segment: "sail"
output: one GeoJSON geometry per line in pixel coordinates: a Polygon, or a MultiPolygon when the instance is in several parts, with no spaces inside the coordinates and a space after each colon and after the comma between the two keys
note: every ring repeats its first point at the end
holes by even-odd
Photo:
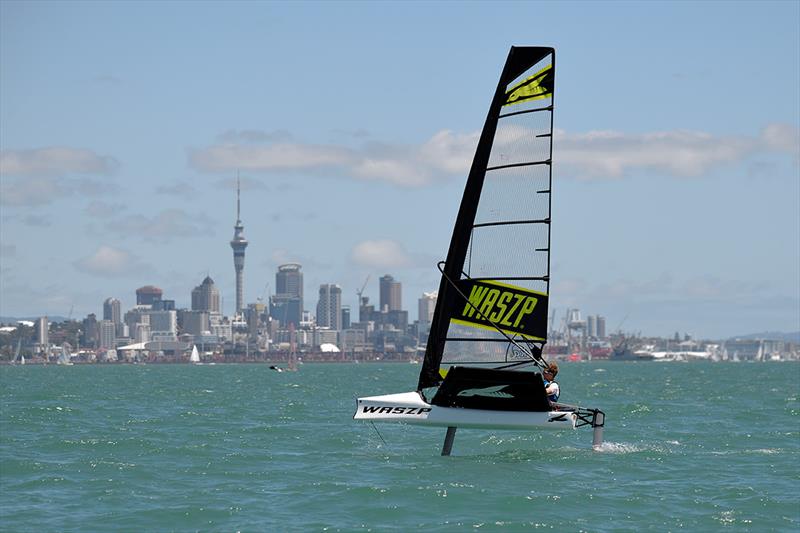
{"type": "Polygon", "coordinates": [[[193,345],[192,351],[190,357],[190,362],[195,363],[199,363],[200,361],[199,353],[197,349],[196,345],[193,345]]]}
{"type": "Polygon", "coordinates": [[[418,386],[419,390],[438,385],[442,380],[440,369],[443,365],[480,366],[517,368],[538,358],[546,341],[550,266],[550,224],[552,168],[553,96],[555,72],[555,51],[546,47],[512,47],[503,70],[482,131],[465,188],[442,273],[437,302],[418,386]]]}

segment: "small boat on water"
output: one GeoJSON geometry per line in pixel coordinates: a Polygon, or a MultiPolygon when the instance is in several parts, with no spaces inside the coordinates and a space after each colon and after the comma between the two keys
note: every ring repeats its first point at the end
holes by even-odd
{"type": "Polygon", "coordinates": [[[196,346],[197,345],[193,345],[192,351],[189,360],[192,364],[202,364],[200,359],[199,352],[196,346]]]}
{"type": "Polygon", "coordinates": [[[550,246],[555,50],[547,47],[512,47],[490,106],[461,201],[446,260],[438,264],[442,279],[416,391],[358,398],[354,419],[448,427],[441,455],[450,455],[455,433],[458,427],[520,430],[594,428],[593,446],[600,447],[605,414],[599,410],[549,401],[541,371],[549,365],[542,354],[547,339],[550,278],[550,246]]]}

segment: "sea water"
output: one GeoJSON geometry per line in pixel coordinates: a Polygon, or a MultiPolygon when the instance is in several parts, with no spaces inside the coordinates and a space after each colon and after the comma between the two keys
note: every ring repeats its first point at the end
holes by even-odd
{"type": "Polygon", "coordinates": [[[439,456],[445,429],[390,424],[376,425],[352,421],[356,397],[413,390],[420,366],[407,364],[304,364],[298,372],[275,373],[265,365],[146,365],[5,366],[0,368],[0,529],[7,531],[380,531],[548,530],[561,531],[800,531],[800,363],[673,363],[596,361],[561,365],[562,400],[606,411],[605,443],[599,452],[592,451],[592,429],[520,432],[459,429],[451,457],[439,456]]]}

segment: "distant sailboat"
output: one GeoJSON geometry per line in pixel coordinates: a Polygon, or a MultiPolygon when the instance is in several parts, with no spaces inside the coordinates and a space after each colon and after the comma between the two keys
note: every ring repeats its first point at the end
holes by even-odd
{"type": "Polygon", "coordinates": [[[22,339],[20,338],[17,343],[17,345],[14,356],[10,364],[18,364],[25,365],[25,358],[21,354],[21,343],[22,339]]]}
{"type": "Polygon", "coordinates": [[[194,364],[200,364],[201,362],[198,351],[196,345],[193,345],[193,348],[190,357],[189,361],[194,364]]]}
{"type": "Polygon", "coordinates": [[[65,345],[62,345],[61,352],[58,357],[57,362],[58,365],[66,365],[68,366],[73,365],[68,351],[65,345]]]}

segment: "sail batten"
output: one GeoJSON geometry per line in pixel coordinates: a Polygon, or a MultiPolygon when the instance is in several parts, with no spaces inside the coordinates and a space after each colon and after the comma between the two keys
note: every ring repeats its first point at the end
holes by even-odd
{"type": "Polygon", "coordinates": [[[553,95],[555,71],[554,49],[544,47],[512,47],[487,114],[465,188],[442,273],[437,302],[418,386],[419,391],[441,383],[441,364],[479,365],[523,362],[540,352],[547,336],[547,314],[550,274],[550,224],[552,172],[553,95]]]}

